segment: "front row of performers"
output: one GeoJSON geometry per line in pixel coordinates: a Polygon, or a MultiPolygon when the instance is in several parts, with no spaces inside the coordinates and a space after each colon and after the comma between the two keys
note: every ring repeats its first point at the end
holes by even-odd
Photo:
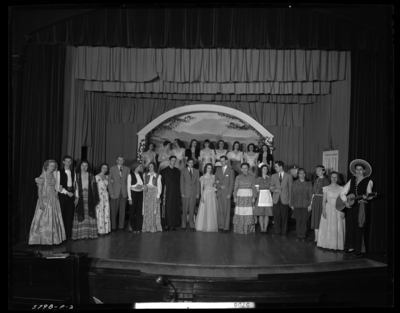
{"type": "Polygon", "coordinates": [[[255,234],[256,222],[260,222],[260,234],[268,235],[269,218],[273,217],[273,230],[271,236],[286,239],[288,232],[288,217],[292,212],[296,220],[296,241],[306,241],[309,219],[315,236],[313,241],[318,247],[343,251],[358,258],[365,251],[363,239],[366,203],[372,191],[372,180],[368,179],[373,169],[367,161],[356,159],[350,163],[350,172],[354,175],[344,187],[340,184],[338,172],[331,172],[327,178],[323,165],[316,166],[317,178],[313,184],[305,178],[306,172],[300,167],[297,179],[293,180],[292,175],[284,171],[284,163],[280,161],[275,162],[273,175],[268,163],[261,164],[257,177],[253,174],[252,165],[242,160],[240,165],[231,164],[228,155],[221,155],[218,160],[220,166],[215,166],[210,162],[204,164],[202,176],[195,166],[196,161],[190,156],[185,160],[186,167],[180,169],[177,165],[178,157],[172,154],[168,159],[168,164],[159,171],[154,160],[147,164],[135,163],[131,169],[123,165],[124,156],[117,156],[116,165],[109,169],[108,164],[102,164],[97,175],[93,175],[88,161],[82,161],[76,172],[71,170],[72,158],[66,155],[63,160],[64,167],[58,172],[56,160],[46,160],[41,176],[36,179],[39,197],[30,230],[29,244],[58,244],[67,239],[72,240],[93,238],[118,231],[125,232],[125,206],[128,201],[129,225],[126,230],[133,233],[171,231],[179,227],[183,230],[228,233],[232,222],[234,234],[255,234]],[[351,205],[347,198],[350,193],[361,198],[351,205]],[[335,205],[339,197],[344,201],[344,209],[340,210],[335,205]],[[231,219],[231,209],[232,199],[234,204],[234,215],[231,219]],[[235,174],[236,168],[240,168],[240,174],[235,174]],[[199,205],[196,211],[197,200],[199,205]]]}

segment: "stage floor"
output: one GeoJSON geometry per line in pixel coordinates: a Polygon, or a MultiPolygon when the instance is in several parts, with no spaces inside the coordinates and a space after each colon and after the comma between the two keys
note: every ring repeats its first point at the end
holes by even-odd
{"type": "MultiPolygon", "coordinates": [[[[100,268],[137,269],[149,274],[165,274],[179,276],[187,276],[233,278],[256,278],[258,274],[299,273],[332,271],[350,269],[387,266],[386,264],[368,259],[367,257],[355,258],[346,255],[342,252],[319,248],[313,244],[314,236],[310,235],[307,242],[297,242],[294,228],[290,230],[287,239],[273,237],[260,234],[258,228],[256,234],[246,235],[240,235],[232,232],[226,233],[211,233],[183,231],[179,228],[172,232],[145,233],[135,234],[131,232],[121,232],[100,236],[96,239],[68,241],[56,246],[48,246],[21,244],[14,247],[15,250],[50,250],[56,252],[86,252],[93,260],[90,266],[100,268]]],[[[272,233],[273,227],[269,226],[269,232],[272,233]]]]}

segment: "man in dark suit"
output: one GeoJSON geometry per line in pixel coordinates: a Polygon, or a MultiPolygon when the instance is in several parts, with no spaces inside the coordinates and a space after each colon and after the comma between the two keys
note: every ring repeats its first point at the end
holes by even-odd
{"type": "Polygon", "coordinates": [[[273,208],[274,224],[275,234],[271,235],[274,237],[277,236],[282,235],[283,239],[287,237],[288,222],[288,218],[291,195],[292,181],[292,176],[289,174],[283,171],[284,163],[281,161],[277,161],[274,166],[276,173],[272,175],[271,180],[270,189],[273,194],[273,208]]]}
{"type": "Polygon", "coordinates": [[[189,225],[191,231],[195,231],[194,212],[196,203],[196,199],[199,199],[200,190],[199,171],[193,167],[194,165],[194,161],[192,158],[188,158],[187,163],[187,168],[182,169],[180,175],[180,186],[182,201],[182,230],[185,231],[187,222],[187,214],[189,211],[189,225]]]}
{"type": "Polygon", "coordinates": [[[227,166],[227,157],[224,155],[220,157],[221,167],[218,167],[215,174],[215,179],[217,187],[218,211],[218,226],[219,232],[224,233],[229,232],[230,224],[231,197],[233,190],[234,186],[235,176],[234,172],[231,167],[227,166]]]}
{"type": "Polygon", "coordinates": [[[119,216],[118,231],[124,231],[125,214],[125,210],[127,199],[127,178],[129,174],[129,167],[123,166],[124,160],[124,156],[118,156],[116,161],[117,165],[111,167],[110,171],[108,188],[111,200],[110,206],[111,212],[111,226],[112,232],[115,232],[117,227],[117,215],[119,211],[119,216]]]}
{"type": "Polygon", "coordinates": [[[59,195],[59,199],[64,226],[67,240],[71,239],[72,231],[73,219],[75,207],[74,202],[74,181],[75,177],[74,172],[72,169],[71,170],[73,161],[72,157],[66,154],[63,158],[63,162],[64,166],[58,173],[58,179],[60,186],[59,195]]]}

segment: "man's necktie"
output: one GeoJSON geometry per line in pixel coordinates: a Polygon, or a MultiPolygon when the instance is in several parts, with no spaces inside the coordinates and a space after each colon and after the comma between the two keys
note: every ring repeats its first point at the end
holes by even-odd
{"type": "Polygon", "coordinates": [[[279,180],[281,184],[282,182],[282,176],[283,175],[279,174],[279,180]]]}
{"type": "Polygon", "coordinates": [[[120,167],[120,174],[119,172],[121,178],[122,176],[122,167],[120,167]]]}
{"type": "Polygon", "coordinates": [[[190,176],[192,177],[192,169],[189,169],[190,176]]]}

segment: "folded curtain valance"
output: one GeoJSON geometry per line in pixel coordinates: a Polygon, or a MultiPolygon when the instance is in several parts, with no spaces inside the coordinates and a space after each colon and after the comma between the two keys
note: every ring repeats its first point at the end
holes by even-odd
{"type": "Polygon", "coordinates": [[[84,89],[88,91],[113,92],[148,93],[160,93],[199,94],[288,94],[307,94],[320,95],[329,94],[331,87],[330,82],[265,82],[243,83],[176,83],[166,82],[159,79],[152,82],[140,83],[94,81],[85,80],[84,89]]]}
{"type": "Polygon", "coordinates": [[[296,50],[226,49],[157,49],[94,47],[81,46],[76,48],[77,52],[75,67],[76,79],[113,82],[148,82],[159,79],[165,82],[186,83],[191,82],[225,83],[230,82],[287,82],[336,81],[345,79],[346,65],[346,51],[296,50]]]}
{"type": "Polygon", "coordinates": [[[129,93],[105,92],[106,96],[113,97],[124,97],[140,99],[162,99],[171,100],[194,101],[217,102],[248,102],[271,103],[284,103],[307,104],[314,103],[318,100],[316,95],[282,95],[260,94],[243,94],[245,95],[237,94],[184,94],[162,93],[129,93]]]}

